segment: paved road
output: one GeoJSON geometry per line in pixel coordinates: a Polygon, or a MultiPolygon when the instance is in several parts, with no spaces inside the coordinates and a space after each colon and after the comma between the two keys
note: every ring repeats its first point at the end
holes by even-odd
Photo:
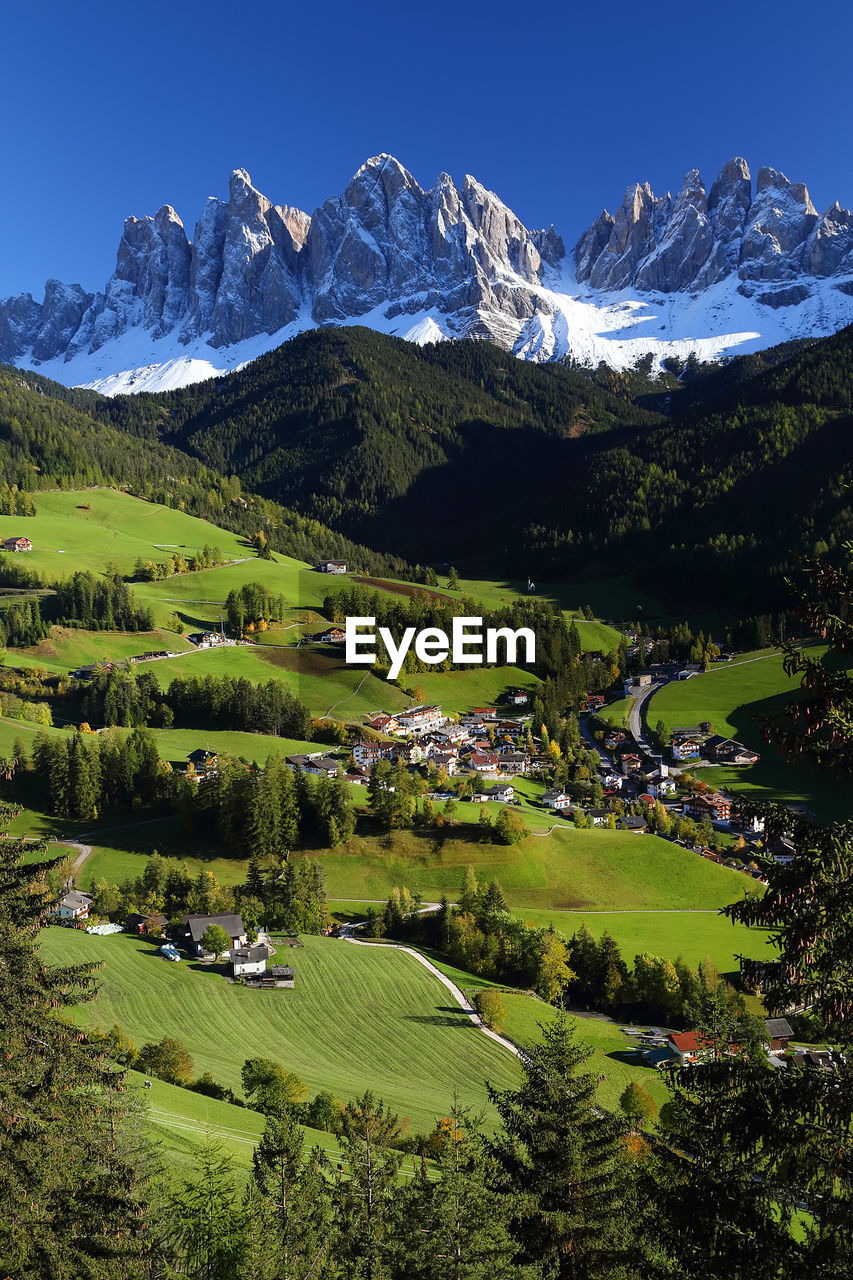
{"type": "Polygon", "coordinates": [[[653,695],[660,689],[666,687],[669,681],[654,682],[633,699],[629,714],[629,730],[636,744],[648,755],[660,763],[662,757],[659,752],[647,738],[643,726],[643,712],[648,717],[648,703],[653,695]]]}

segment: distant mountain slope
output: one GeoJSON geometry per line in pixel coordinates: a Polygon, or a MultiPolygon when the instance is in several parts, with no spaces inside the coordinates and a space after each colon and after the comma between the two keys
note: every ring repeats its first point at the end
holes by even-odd
{"type": "Polygon", "coordinates": [[[416,562],[456,560],[517,574],[577,574],[594,565],[658,578],[662,573],[697,575],[678,584],[682,593],[739,600],[742,608],[777,591],[771,579],[797,553],[853,533],[848,485],[853,479],[850,444],[853,332],[851,328],[830,339],[697,373],[680,388],[672,377],[668,416],[640,408],[635,397],[650,384],[616,375],[515,362],[487,343],[455,343],[421,349],[362,329],[306,334],[238,374],[165,396],[100,403],[158,406],[164,436],[215,469],[240,475],[248,487],[315,517],[358,541],[416,562]]]}
{"type": "Polygon", "coordinates": [[[568,256],[556,230],[529,230],[501,200],[469,174],[458,187],[446,173],[427,191],[395,158],[382,154],[366,161],[343,190],[309,214],[266,198],[241,168],[231,174],[228,201],[210,197],[189,240],[177,211],[165,204],[154,217],[126,219],[112,277],[99,293],[49,279],[41,304],[28,293],[0,302],[0,359],[42,371],[65,384],[85,384],[108,393],[175,388],[235,369],[308,328],[358,323],[420,344],[461,337],[481,337],[532,362],[571,357],[581,363],[627,369],[644,355],[710,358],[756,350],[797,337],[827,335],[853,320],[853,214],[835,204],[819,215],[804,187],[771,168],[760,168],[754,190],[745,160],[730,160],[707,192],[698,170],[689,172],[678,195],[655,196],[648,184],[630,186],[615,214],[603,211],[568,256]]]}

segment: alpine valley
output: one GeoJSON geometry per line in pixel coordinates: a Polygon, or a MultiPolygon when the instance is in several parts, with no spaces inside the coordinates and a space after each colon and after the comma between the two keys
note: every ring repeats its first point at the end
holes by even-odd
{"type": "Polygon", "coordinates": [[[668,358],[708,361],[761,350],[794,338],[828,336],[853,320],[853,214],[836,204],[818,214],[804,185],[769,167],[760,168],[754,183],[744,159],[731,159],[708,189],[696,169],[688,173],[678,194],[656,196],[647,183],[630,185],[615,213],[603,211],[569,251],[555,228],[530,231],[498,197],[467,174],[460,187],[445,173],[426,191],[396,159],[382,154],[365,162],[340,195],[330,197],[311,215],[263,196],[242,168],[231,173],[228,202],[211,196],[198,219],[191,242],[176,211],[166,204],[152,217],[126,219],[113,274],[100,293],[48,279],[41,304],[27,293],[0,302],[0,360],[40,372],[67,385],[82,385],[107,393],[170,390],[236,369],[309,328],[358,324],[423,345],[451,338],[483,338],[524,359],[628,369],[650,353],[655,367],[668,358]]]}

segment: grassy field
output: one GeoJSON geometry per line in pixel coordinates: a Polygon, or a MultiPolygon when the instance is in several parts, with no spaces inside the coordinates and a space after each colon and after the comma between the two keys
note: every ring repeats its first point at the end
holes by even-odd
{"type": "Polygon", "coordinates": [[[755,884],[742,874],[702,859],[678,846],[651,836],[638,836],[627,832],[557,830],[549,837],[531,836],[514,847],[479,843],[476,827],[443,840],[433,832],[403,831],[384,836],[354,839],[340,850],[318,854],[326,872],[328,897],[343,900],[384,899],[395,884],[421,892],[426,901],[437,901],[446,892],[452,898],[458,890],[466,865],[472,864],[481,880],[498,879],[508,903],[525,907],[568,910],[661,910],[714,909],[740,898],[755,884]]]}
{"type": "MultiPolygon", "coordinates": [[[[622,1093],[629,1083],[636,1082],[646,1089],[659,1107],[668,1100],[669,1095],[661,1075],[654,1069],[642,1064],[630,1037],[625,1036],[618,1025],[597,1017],[570,1016],[570,1020],[578,1040],[586,1043],[593,1051],[584,1070],[600,1078],[597,1097],[601,1105],[616,1111],[622,1093]]],[[[521,1047],[534,1045],[541,1036],[540,1025],[548,1026],[558,1015],[553,1007],[524,993],[503,993],[507,1014],[502,1030],[521,1047]]]]}
{"type": "MultiPolygon", "coordinates": [[[[648,720],[655,725],[660,718],[670,727],[710,721],[713,733],[735,737],[762,755],[760,762],[752,767],[702,769],[698,776],[710,784],[750,794],[752,798],[810,805],[820,817],[841,820],[853,812],[853,801],[848,788],[808,766],[791,766],[782,761],[760,733],[760,718],[777,716],[798,691],[798,685],[785,674],[780,655],[774,650],[742,655],[733,663],[715,665],[707,672],[682,682],[672,682],[655,693],[646,706],[648,720]]],[[[826,650],[816,645],[812,651],[817,657],[826,650]]]]}
{"type": "Polygon", "coordinates": [[[496,668],[471,667],[467,670],[458,670],[449,672],[421,673],[408,677],[413,687],[421,687],[426,703],[438,703],[447,713],[464,713],[476,707],[499,705],[500,710],[510,719],[517,712],[526,713],[530,707],[515,708],[500,702],[501,696],[509,687],[520,687],[530,691],[532,696],[541,682],[534,674],[512,666],[496,668]]]}
{"type": "Polygon", "coordinates": [[[630,709],[633,698],[629,697],[623,697],[609,703],[596,714],[608,723],[620,728],[627,728],[630,709]]]}
{"type": "Polygon", "coordinates": [[[162,628],[146,632],[94,631],[54,626],[49,637],[32,647],[10,651],[9,666],[43,667],[46,671],[64,674],[90,663],[102,661],[119,662],[151,651],[192,652],[195,648],[190,641],[172,631],[162,628]]]}
{"type": "Polygon", "coordinates": [[[279,648],[258,645],[205,650],[178,659],[139,664],[139,670],[152,670],[162,688],[179,676],[227,675],[264,683],[271,679],[281,679],[307,705],[314,716],[321,717],[333,713],[337,719],[354,720],[379,710],[400,711],[412,701],[397,687],[360,668],[347,666],[340,655],[313,649],[279,648]]]}
{"type": "Polygon", "coordinates": [[[519,907],[513,913],[524,921],[537,927],[553,926],[562,936],[569,937],[584,924],[596,938],[608,931],[617,942],[627,963],[631,964],[636,955],[646,952],[674,960],[681,957],[694,967],[710,956],[721,973],[738,971],[737,954],[753,958],[770,959],[768,948],[769,932],[737,925],[715,912],[683,911],[643,912],[565,912],[519,907]]]}
{"type": "Polygon", "coordinates": [[[240,1071],[244,1059],[254,1056],[272,1057],[304,1078],[311,1094],[327,1088],[344,1102],[370,1088],[416,1129],[428,1129],[449,1109],[455,1088],[464,1104],[481,1110],[486,1105],[485,1080],[506,1088],[519,1079],[518,1063],[508,1052],[486,1038],[460,1010],[437,979],[410,957],[393,949],[360,947],[328,939],[306,938],[304,949],[287,953],[297,971],[295,990],[260,991],[229,984],[217,969],[190,962],[167,964],[152,945],[124,934],[103,938],[54,927],[41,936],[41,956],[49,963],[104,961],[99,996],[74,1014],[83,1025],[122,1026],[138,1046],[169,1033],[184,1041],[193,1056],[197,1074],[208,1069],[218,1081],[241,1093],[240,1071]]]}
{"type": "Polygon", "coordinates": [[[123,574],[131,570],[137,558],[164,560],[176,550],[189,557],[206,545],[218,545],[226,559],[246,556],[246,544],[236,535],[195,517],[110,489],[96,490],[39,492],[36,499],[38,514],[31,518],[3,517],[3,537],[19,535],[30,537],[34,550],[19,557],[26,566],[39,571],[48,579],[65,578],[80,569],[101,572],[112,562],[123,574]]]}

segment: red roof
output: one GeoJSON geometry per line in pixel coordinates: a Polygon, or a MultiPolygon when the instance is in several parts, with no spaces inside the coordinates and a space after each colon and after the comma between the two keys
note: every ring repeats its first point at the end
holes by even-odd
{"type": "Polygon", "coordinates": [[[700,1044],[697,1033],[693,1031],[681,1033],[672,1033],[669,1038],[676,1049],[683,1053],[697,1053],[701,1051],[703,1046],[700,1044]]]}

